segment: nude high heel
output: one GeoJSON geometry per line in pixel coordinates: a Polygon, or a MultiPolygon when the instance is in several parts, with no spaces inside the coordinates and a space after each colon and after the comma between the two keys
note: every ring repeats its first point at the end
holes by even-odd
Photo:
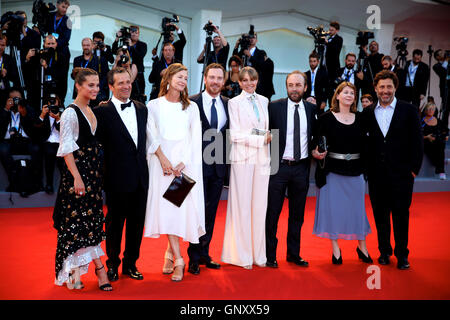
{"type": "Polygon", "coordinates": [[[163,274],[169,274],[173,273],[174,267],[174,258],[172,253],[168,250],[166,250],[164,258],[165,260],[163,268],[163,274]]]}
{"type": "Polygon", "coordinates": [[[171,280],[173,281],[177,281],[177,282],[182,280],[184,275],[185,262],[184,262],[183,258],[178,258],[180,259],[176,259],[174,263],[174,269],[178,267],[180,267],[182,268],[182,272],[181,276],[173,274],[171,280]]]}

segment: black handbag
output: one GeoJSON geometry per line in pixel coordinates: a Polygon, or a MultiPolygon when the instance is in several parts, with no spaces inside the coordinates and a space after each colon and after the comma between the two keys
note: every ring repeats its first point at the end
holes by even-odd
{"type": "Polygon", "coordinates": [[[180,207],[189,193],[191,189],[192,189],[196,182],[191,178],[182,172],[181,175],[175,177],[162,197],[164,198],[172,203],[178,207],[180,207]]]}

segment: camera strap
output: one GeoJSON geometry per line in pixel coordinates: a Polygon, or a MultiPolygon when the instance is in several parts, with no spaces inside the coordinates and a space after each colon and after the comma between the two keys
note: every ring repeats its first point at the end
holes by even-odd
{"type": "Polygon", "coordinates": [[[54,20],[54,32],[56,32],[60,25],[63,19],[63,17],[60,19],[58,23],[56,23],[56,15],[55,13],[54,20]]]}
{"type": "Polygon", "coordinates": [[[20,122],[20,114],[18,111],[15,116],[13,112],[11,112],[11,119],[10,128],[13,127],[17,129],[19,131],[20,127],[21,129],[20,122]]]}

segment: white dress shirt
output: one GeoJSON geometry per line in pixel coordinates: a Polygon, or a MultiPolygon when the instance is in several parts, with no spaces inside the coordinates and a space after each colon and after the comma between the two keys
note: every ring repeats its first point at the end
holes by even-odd
{"type": "Polygon", "coordinates": [[[379,102],[378,102],[376,107],[374,111],[376,119],[381,131],[382,131],[384,137],[386,137],[388,131],[391,123],[395,108],[397,101],[395,97],[390,105],[386,107],[382,107],[379,102]]]}
{"type": "MultiPolygon", "coordinates": [[[[136,110],[134,104],[135,103],[131,103],[131,106],[126,108],[122,110],[120,105],[124,103],[119,100],[113,95],[111,99],[111,101],[114,105],[122,120],[129,133],[133,140],[137,148],[138,140],[138,131],[136,114],[136,110]]],[[[129,99],[128,98],[126,103],[127,103],[131,100],[129,99]]]]}
{"type": "Polygon", "coordinates": [[[15,127],[17,130],[23,137],[28,138],[28,136],[20,125],[20,114],[18,111],[15,113],[14,114],[11,110],[10,115],[11,113],[11,121],[9,125],[8,126],[4,139],[10,139],[10,131],[11,127],[15,127]]]}
{"type": "Polygon", "coordinates": [[[408,68],[408,76],[406,77],[406,81],[405,86],[410,87],[411,87],[414,85],[414,81],[417,69],[418,69],[419,64],[415,65],[411,62],[408,68]]]}
{"type": "Polygon", "coordinates": [[[315,97],[315,83],[317,75],[318,67],[317,67],[313,70],[312,68],[311,71],[311,96],[315,97]]]}
{"type": "Polygon", "coordinates": [[[348,72],[350,75],[350,76],[348,81],[352,83],[353,84],[355,84],[355,73],[354,69],[350,69],[344,68],[343,74],[342,74],[341,78],[345,80],[346,80],[348,72]]]}
{"type": "MultiPolygon", "coordinates": [[[[294,160],[294,117],[295,107],[296,103],[288,99],[287,121],[286,138],[286,144],[285,149],[283,155],[283,159],[288,160],[294,160]]],[[[299,104],[300,128],[300,141],[301,155],[301,159],[308,158],[308,151],[307,118],[306,114],[305,107],[302,100],[299,104]]]]}
{"type": "Polygon", "coordinates": [[[217,97],[213,97],[205,90],[202,94],[202,99],[203,107],[206,117],[207,118],[209,123],[211,123],[211,115],[212,99],[216,99],[215,105],[217,113],[218,123],[217,132],[219,132],[226,123],[227,119],[227,118],[224,106],[220,97],[220,93],[217,97]]]}
{"type": "Polygon", "coordinates": [[[51,132],[49,137],[47,140],[47,142],[54,143],[59,143],[60,139],[60,135],[58,130],[55,127],[57,123],[55,119],[51,117],[49,117],[50,122],[51,132]]]}

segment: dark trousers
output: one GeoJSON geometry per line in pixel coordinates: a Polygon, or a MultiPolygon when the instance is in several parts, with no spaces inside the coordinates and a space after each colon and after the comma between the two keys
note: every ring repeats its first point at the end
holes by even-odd
{"type": "Polygon", "coordinates": [[[46,142],[42,145],[42,149],[44,164],[46,179],[46,185],[53,186],[53,181],[54,175],[55,163],[61,173],[63,167],[64,159],[56,156],[59,147],[59,143],[54,143],[46,142]]]}
{"type": "Polygon", "coordinates": [[[30,177],[32,183],[37,186],[39,183],[39,177],[41,177],[41,172],[42,172],[39,159],[41,159],[40,154],[40,149],[38,144],[34,143],[28,138],[22,138],[18,143],[13,142],[9,139],[5,139],[4,141],[0,142],[0,161],[4,168],[8,176],[9,184],[11,184],[12,171],[14,166],[14,161],[12,155],[31,155],[31,169],[34,177],[30,177]]]}
{"type": "Polygon", "coordinates": [[[122,234],[125,222],[126,220],[125,243],[125,249],[123,255],[123,268],[134,267],[139,256],[144,227],[147,198],[147,190],[139,186],[139,189],[133,192],[116,192],[106,191],[106,204],[108,209],[105,222],[106,238],[106,252],[108,258],[106,262],[108,268],[118,268],[121,262],[120,258],[122,234]]]}
{"type": "Polygon", "coordinates": [[[276,260],[276,250],[278,241],[276,236],[278,222],[283,205],[287,188],[288,188],[289,208],[288,228],[287,237],[287,254],[296,257],[300,256],[300,246],[301,230],[304,220],[304,212],[307,194],[309,186],[310,159],[302,160],[300,164],[293,166],[281,163],[278,172],[270,177],[269,184],[266,220],[266,256],[268,261],[272,261],[276,260]]]}
{"type": "Polygon", "coordinates": [[[444,167],[445,163],[445,141],[437,141],[431,142],[425,139],[424,144],[424,152],[429,158],[433,166],[435,166],[435,173],[437,174],[441,173],[445,173],[444,167]]]}
{"type": "Polygon", "coordinates": [[[203,178],[205,205],[205,225],[206,233],[199,238],[199,243],[197,244],[190,243],[187,251],[189,256],[189,261],[198,263],[201,259],[206,262],[211,260],[209,253],[209,248],[212,237],[215,222],[216,214],[224,183],[224,178],[217,175],[216,170],[212,175],[204,176],[203,178]]]}
{"type": "Polygon", "coordinates": [[[408,246],[409,214],[409,209],[412,199],[413,187],[414,181],[413,177],[393,177],[387,174],[378,172],[373,176],[369,176],[368,185],[369,183],[369,194],[370,198],[377,230],[378,242],[378,247],[381,255],[392,255],[393,250],[390,242],[391,222],[390,216],[392,211],[392,218],[395,243],[395,248],[394,253],[397,258],[407,258],[409,253],[408,246]]]}

